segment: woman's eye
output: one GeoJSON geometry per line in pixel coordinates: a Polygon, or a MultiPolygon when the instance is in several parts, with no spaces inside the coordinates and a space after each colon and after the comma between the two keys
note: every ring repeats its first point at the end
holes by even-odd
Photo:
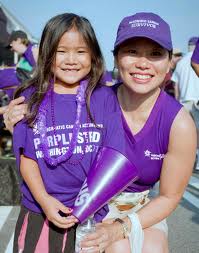
{"type": "Polygon", "coordinates": [[[162,56],[162,52],[158,51],[155,51],[151,53],[151,56],[155,57],[159,57],[162,56]]]}
{"type": "Polygon", "coordinates": [[[128,52],[129,54],[134,55],[136,54],[136,50],[132,49],[129,49],[128,52]]]}

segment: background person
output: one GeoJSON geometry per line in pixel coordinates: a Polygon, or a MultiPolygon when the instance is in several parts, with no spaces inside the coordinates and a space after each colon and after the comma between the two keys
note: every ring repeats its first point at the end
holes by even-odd
{"type": "Polygon", "coordinates": [[[25,64],[28,66],[25,68],[30,69],[36,65],[38,54],[38,49],[37,45],[31,43],[28,38],[26,33],[20,30],[18,30],[12,32],[9,38],[8,45],[9,48],[15,52],[20,56],[28,62],[24,63],[22,62],[24,61],[19,62],[19,66],[21,64],[25,64]],[[28,65],[29,63],[29,67],[28,65]]]}
{"type": "Polygon", "coordinates": [[[181,50],[176,48],[177,49],[173,49],[173,51],[172,55],[170,71],[167,74],[163,83],[162,87],[167,93],[176,98],[180,95],[178,95],[178,90],[176,89],[175,82],[172,81],[171,78],[174,71],[176,67],[177,62],[183,57],[181,50]]]}
{"type": "MultiPolygon", "coordinates": [[[[17,64],[13,66],[7,66],[3,65],[0,69],[0,86],[1,92],[4,95],[0,97],[0,106],[7,105],[9,101],[13,99],[13,95],[18,86],[23,82],[30,78],[36,64],[38,49],[36,45],[34,45],[29,41],[26,33],[20,30],[16,31],[13,31],[9,37],[7,49],[8,48],[15,52],[19,55],[19,60],[17,64]]],[[[11,138],[10,133],[5,130],[2,116],[0,116],[0,127],[1,137],[4,137],[6,143],[5,146],[10,146],[7,148],[9,155],[12,155],[12,151],[11,138]]],[[[4,149],[1,144],[2,150],[4,149]]],[[[4,152],[2,151],[2,155],[4,152]]]]}
{"type": "Polygon", "coordinates": [[[16,31],[13,31],[10,36],[9,39],[8,46],[10,49],[18,54],[20,58],[16,66],[2,66],[0,70],[0,89],[3,89],[7,95],[8,95],[10,100],[13,98],[13,94],[15,90],[22,82],[27,80],[31,75],[34,68],[36,64],[37,59],[38,51],[37,45],[34,45],[29,41],[26,33],[20,30],[16,31]]]}
{"type": "Polygon", "coordinates": [[[193,118],[197,128],[197,155],[195,165],[195,171],[198,172],[199,170],[199,161],[197,157],[199,156],[199,112],[197,108],[198,107],[199,93],[199,79],[194,71],[191,66],[191,60],[193,52],[195,48],[198,37],[191,37],[188,42],[188,53],[178,62],[175,70],[171,78],[174,83],[175,81],[176,90],[178,90],[178,94],[179,94],[177,98],[179,101],[191,115],[193,118]]]}

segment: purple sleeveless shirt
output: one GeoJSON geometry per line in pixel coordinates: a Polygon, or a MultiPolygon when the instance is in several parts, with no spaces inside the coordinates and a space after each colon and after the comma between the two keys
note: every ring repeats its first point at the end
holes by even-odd
{"type": "MultiPolygon", "coordinates": [[[[99,128],[96,128],[93,123],[88,123],[88,118],[85,104],[83,107],[80,120],[81,124],[76,147],[70,160],[63,162],[54,168],[47,164],[43,158],[37,126],[36,123],[32,129],[23,121],[18,123],[15,127],[13,137],[14,150],[18,166],[20,166],[20,155],[21,153],[37,162],[40,169],[41,174],[47,192],[62,202],[65,206],[72,207],[89,170],[100,146],[108,146],[114,148],[123,153],[125,149],[122,123],[120,109],[114,92],[108,87],[103,86],[95,89],[91,97],[91,112],[94,117],[95,121],[99,128]]],[[[70,141],[73,127],[75,121],[77,105],[76,104],[76,95],[68,94],[60,94],[54,93],[54,107],[57,138],[58,143],[54,135],[50,101],[48,105],[47,126],[48,142],[51,156],[55,157],[63,151],[67,149],[70,141]]],[[[32,195],[25,182],[22,182],[21,188],[22,196],[22,204],[29,209],[38,213],[42,212],[41,208],[32,195]]],[[[104,208],[104,212],[102,209],[96,218],[99,222],[106,214],[108,209],[104,208]]],[[[28,94],[24,94],[28,98],[28,94]]]]}
{"type": "Polygon", "coordinates": [[[147,121],[144,126],[137,134],[133,135],[128,126],[123,116],[122,115],[124,130],[125,130],[126,152],[127,157],[134,163],[139,170],[140,175],[138,180],[126,189],[126,191],[137,192],[144,191],[151,188],[159,180],[163,162],[164,157],[168,150],[169,136],[172,124],[175,118],[182,106],[180,103],[163,91],[161,91],[159,96],[151,112],[147,121]]]}

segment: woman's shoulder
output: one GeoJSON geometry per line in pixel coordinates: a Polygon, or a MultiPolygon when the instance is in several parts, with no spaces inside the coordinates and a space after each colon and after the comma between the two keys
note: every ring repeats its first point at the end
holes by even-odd
{"type": "Polygon", "coordinates": [[[185,136],[190,136],[192,139],[192,133],[195,132],[196,132],[196,127],[194,122],[192,118],[188,112],[183,108],[185,107],[181,107],[180,111],[179,112],[176,116],[172,125],[172,130],[176,132],[176,134],[180,132],[181,133],[185,136]]]}
{"type": "Polygon", "coordinates": [[[175,99],[175,98],[168,94],[164,91],[160,92],[162,93],[162,98],[163,96],[162,102],[163,100],[162,105],[162,110],[163,110],[166,117],[175,117],[175,116],[180,110],[183,106],[179,103],[180,102],[175,99]]]}

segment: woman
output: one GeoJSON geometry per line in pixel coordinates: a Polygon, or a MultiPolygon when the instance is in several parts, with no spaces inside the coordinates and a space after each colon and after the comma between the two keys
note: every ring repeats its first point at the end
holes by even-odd
{"type": "Polygon", "coordinates": [[[153,252],[164,253],[168,252],[167,227],[165,219],[177,206],[182,196],[191,174],[194,162],[196,147],[196,131],[193,121],[177,101],[162,91],[159,88],[169,70],[172,53],[172,45],[170,33],[170,29],[167,23],[158,16],[152,13],[137,13],[137,14],[124,18],[119,26],[114,48],[114,54],[115,60],[122,83],[115,88],[116,92],[123,116],[124,122],[124,126],[129,144],[128,156],[135,164],[140,171],[140,179],[131,186],[127,188],[128,193],[123,193],[114,199],[109,206],[110,211],[106,218],[115,218],[119,217],[123,220],[117,220],[111,224],[103,224],[98,226],[97,232],[86,237],[81,247],[96,246],[96,253],[99,249],[106,249],[106,252],[130,252],[130,247],[133,253],[142,252],[153,252]],[[137,204],[131,199],[136,196],[128,192],[142,192],[151,188],[160,179],[160,184],[159,195],[151,200],[145,199],[145,204],[141,196],[141,203],[137,204]],[[140,239],[143,239],[140,248],[132,248],[138,245],[138,237],[133,246],[133,239],[131,234],[130,236],[131,248],[126,238],[127,234],[132,231],[136,235],[141,231],[140,239]],[[130,214],[136,210],[137,216],[130,214]],[[128,209],[134,205],[138,206],[130,209],[128,209]],[[144,240],[142,236],[142,230],[144,234],[144,240]],[[116,206],[118,210],[114,209],[116,206]]]}
{"type": "MultiPolygon", "coordinates": [[[[114,48],[114,55],[121,81],[120,85],[114,87],[123,117],[123,125],[126,132],[128,157],[132,160],[140,171],[140,177],[138,181],[127,188],[125,192],[113,199],[109,205],[109,212],[103,223],[98,225],[95,233],[88,235],[82,243],[83,252],[87,252],[86,247],[93,246],[93,252],[119,252],[168,253],[167,227],[165,219],[178,205],[192,172],[196,148],[196,132],[194,124],[190,117],[177,101],[170,97],[159,88],[169,70],[172,51],[172,45],[169,25],[157,15],[152,13],[138,13],[125,18],[120,23],[114,48]],[[157,181],[160,181],[159,195],[150,200],[147,196],[147,192],[157,181]]],[[[11,116],[14,111],[13,108],[5,117],[11,116]]]]}

